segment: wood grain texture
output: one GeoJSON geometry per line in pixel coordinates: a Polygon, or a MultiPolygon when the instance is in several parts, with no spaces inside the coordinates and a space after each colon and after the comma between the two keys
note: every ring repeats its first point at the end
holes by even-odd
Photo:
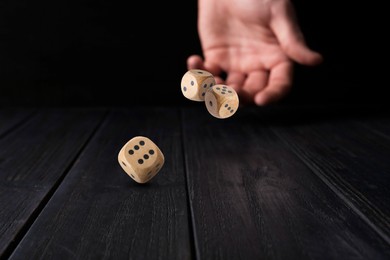
{"type": "MultiPolygon", "coordinates": [[[[273,130],[274,112],[265,110],[240,109],[237,114],[228,120],[218,120],[210,116],[203,108],[194,108],[183,111],[183,133],[185,140],[186,165],[190,203],[194,229],[197,259],[365,259],[389,259],[390,255],[389,245],[354,211],[330,188],[309,168],[273,130]],[[258,113],[262,113],[271,112],[259,118],[258,113]]],[[[286,127],[285,131],[289,132],[290,128],[286,127]]]]}
{"type": "Polygon", "coordinates": [[[2,208],[0,212],[0,258],[6,256],[18,242],[46,202],[51,193],[73,162],[79,152],[87,141],[102,118],[104,113],[99,110],[48,109],[39,111],[25,123],[21,124],[0,139],[0,204],[2,208]]]}
{"type": "Polygon", "coordinates": [[[25,123],[33,113],[35,109],[27,108],[1,108],[0,111],[0,138],[11,131],[19,125],[25,123]]]}
{"type": "Polygon", "coordinates": [[[192,253],[187,200],[179,118],[179,112],[174,109],[157,109],[119,109],[112,112],[80,156],[39,217],[15,251],[10,259],[34,259],[38,258],[51,259],[191,259],[192,253]],[[118,153],[124,144],[133,137],[140,135],[148,137],[158,145],[166,157],[164,168],[147,184],[139,184],[132,180],[120,167],[117,160],[118,153]]]}
{"type": "Polygon", "coordinates": [[[353,115],[345,115],[340,118],[329,119],[314,123],[289,124],[278,127],[273,127],[274,131],[298,156],[348,204],[390,244],[390,191],[389,187],[390,181],[390,138],[385,129],[390,129],[390,117],[365,117],[359,118],[353,115]]]}
{"type": "Polygon", "coordinates": [[[371,118],[365,118],[358,120],[356,120],[356,123],[359,124],[359,127],[368,128],[369,130],[386,139],[390,139],[390,112],[389,115],[371,118]]]}

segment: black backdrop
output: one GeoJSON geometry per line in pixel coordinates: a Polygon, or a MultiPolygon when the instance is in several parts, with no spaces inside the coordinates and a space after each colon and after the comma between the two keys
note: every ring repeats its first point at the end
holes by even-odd
{"type": "MultiPolygon", "coordinates": [[[[196,29],[197,5],[196,0],[146,2],[107,0],[39,0],[35,1],[21,0],[1,0],[0,6],[0,105],[114,105],[153,104],[164,105],[191,104],[180,93],[180,80],[186,69],[186,57],[193,53],[201,53],[196,29]]],[[[325,60],[321,66],[310,68],[296,65],[293,92],[281,102],[292,103],[386,103],[387,71],[388,65],[387,16],[383,15],[386,8],[361,1],[299,1],[294,1],[300,24],[310,47],[323,53],[325,60]]]]}

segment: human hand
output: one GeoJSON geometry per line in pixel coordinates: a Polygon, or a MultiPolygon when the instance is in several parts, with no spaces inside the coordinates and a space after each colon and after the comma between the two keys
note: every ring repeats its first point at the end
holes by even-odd
{"type": "Polygon", "coordinates": [[[296,15],[292,3],[288,0],[198,0],[198,30],[203,53],[203,58],[199,55],[191,55],[187,60],[187,69],[203,69],[212,73],[215,77],[218,84],[227,84],[236,90],[242,103],[254,103],[259,106],[266,105],[277,101],[284,97],[290,91],[292,83],[294,62],[304,65],[313,66],[322,62],[322,55],[310,49],[306,44],[302,33],[296,19],[296,15]],[[221,75],[226,74],[226,78],[221,75]]]}

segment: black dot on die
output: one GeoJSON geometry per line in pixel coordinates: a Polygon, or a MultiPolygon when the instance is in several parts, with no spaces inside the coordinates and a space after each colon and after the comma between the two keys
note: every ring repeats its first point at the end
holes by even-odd
{"type": "Polygon", "coordinates": [[[202,71],[198,71],[199,74],[203,74],[203,72],[202,71]]]}
{"type": "Polygon", "coordinates": [[[149,150],[149,154],[152,155],[155,153],[154,150],[150,149],[152,150],[149,150]]]}
{"type": "Polygon", "coordinates": [[[145,159],[149,159],[149,155],[145,154],[144,154],[143,158],[145,159]]]}
{"type": "Polygon", "coordinates": [[[139,146],[137,145],[135,145],[134,148],[135,150],[139,150],[139,146]]]}
{"type": "Polygon", "coordinates": [[[129,150],[128,152],[131,156],[132,154],[133,156],[134,152],[133,150],[129,150]]]}
{"type": "Polygon", "coordinates": [[[122,161],[122,164],[126,167],[128,166],[122,161]]]}
{"type": "Polygon", "coordinates": [[[207,84],[203,84],[205,85],[202,87],[206,88],[207,86],[207,84]]]}
{"type": "Polygon", "coordinates": [[[143,164],[144,161],[141,159],[139,159],[138,162],[139,164],[143,164]]]}
{"type": "Polygon", "coordinates": [[[130,175],[134,180],[135,178],[131,173],[130,175]]]}
{"type": "Polygon", "coordinates": [[[209,101],[209,105],[212,106],[213,106],[213,105],[212,101],[209,101]]]}
{"type": "Polygon", "coordinates": [[[228,87],[224,86],[222,87],[225,89],[228,87]]]}
{"type": "Polygon", "coordinates": [[[229,112],[233,113],[235,111],[233,109],[229,112]]]}
{"type": "Polygon", "coordinates": [[[188,90],[187,89],[184,85],[183,90],[184,91],[188,90]]]}
{"type": "Polygon", "coordinates": [[[218,87],[215,89],[220,90],[220,88],[218,87]]]}
{"type": "Polygon", "coordinates": [[[205,96],[205,91],[203,94],[202,92],[202,96],[205,96]]]}
{"type": "Polygon", "coordinates": [[[232,93],[233,92],[229,90],[228,93],[232,93]]]}
{"type": "Polygon", "coordinates": [[[226,92],[222,91],[221,94],[226,94],[226,92]]]}
{"type": "Polygon", "coordinates": [[[191,86],[194,86],[194,81],[191,81],[191,86]]]}
{"type": "Polygon", "coordinates": [[[145,145],[145,142],[141,140],[139,143],[141,146],[145,145]]]}
{"type": "Polygon", "coordinates": [[[231,107],[228,107],[228,110],[231,110],[231,107]]]}
{"type": "Polygon", "coordinates": [[[225,108],[228,107],[228,104],[225,104],[224,108],[225,106],[225,108]]]}

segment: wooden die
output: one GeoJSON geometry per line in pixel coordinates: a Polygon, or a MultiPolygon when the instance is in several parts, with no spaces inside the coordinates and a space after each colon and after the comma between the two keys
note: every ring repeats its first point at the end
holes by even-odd
{"type": "Polygon", "coordinates": [[[207,109],[210,114],[217,118],[222,119],[230,117],[236,112],[239,106],[239,99],[237,94],[235,90],[228,86],[221,84],[217,84],[212,87],[206,92],[205,97],[205,104],[207,109]]]}
{"type": "Polygon", "coordinates": [[[146,137],[142,136],[137,136],[128,141],[121,149],[118,155],[118,161],[123,170],[134,180],[139,183],[145,183],[151,180],[161,169],[164,164],[164,156],[160,149],[153,141],[146,137]]]}

